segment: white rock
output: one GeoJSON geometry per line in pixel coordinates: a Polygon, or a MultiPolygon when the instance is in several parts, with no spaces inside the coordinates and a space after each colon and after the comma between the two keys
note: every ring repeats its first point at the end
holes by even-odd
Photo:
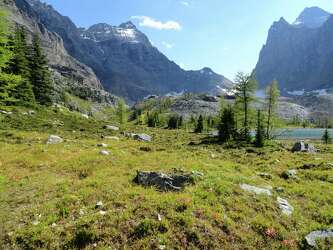
{"type": "Polygon", "coordinates": [[[103,206],[103,202],[102,201],[98,201],[96,204],[96,208],[102,208],[103,206]]]}
{"type": "Polygon", "coordinates": [[[56,135],[50,135],[47,141],[47,144],[58,144],[63,142],[63,139],[60,137],[56,135]]]}
{"type": "Polygon", "coordinates": [[[89,116],[86,114],[81,114],[82,117],[88,119],[89,119],[89,116]]]}
{"type": "Polygon", "coordinates": [[[261,188],[245,184],[241,184],[240,186],[243,190],[247,191],[252,192],[259,195],[260,194],[264,194],[270,196],[272,195],[272,193],[270,189],[261,188]]]}
{"type": "Polygon", "coordinates": [[[119,131],[119,127],[118,127],[111,125],[106,125],[105,124],[104,129],[116,131],[119,131]]]}
{"type": "Polygon", "coordinates": [[[162,217],[158,212],[157,215],[158,221],[162,221],[162,217]]]}
{"type": "Polygon", "coordinates": [[[39,224],[40,222],[38,220],[34,220],[33,222],[32,220],[32,224],[35,226],[39,224]]]}
{"type": "Polygon", "coordinates": [[[105,155],[105,156],[110,154],[109,151],[103,150],[101,151],[100,152],[101,155],[105,155]]]}
{"type": "Polygon", "coordinates": [[[102,215],[104,215],[108,212],[102,210],[98,212],[102,215]]]}
{"type": "Polygon", "coordinates": [[[285,214],[289,216],[293,213],[294,209],[288,202],[288,201],[279,197],[277,197],[277,201],[278,205],[281,210],[283,214],[285,214]]]}

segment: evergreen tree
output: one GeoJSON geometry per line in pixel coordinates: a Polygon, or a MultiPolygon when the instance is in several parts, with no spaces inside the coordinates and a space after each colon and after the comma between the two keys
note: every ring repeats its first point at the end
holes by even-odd
{"type": "Polygon", "coordinates": [[[263,147],[264,145],[265,136],[265,132],[263,124],[261,115],[261,111],[259,109],[257,112],[257,124],[255,140],[255,146],[258,147],[263,147]]]}
{"type": "Polygon", "coordinates": [[[11,73],[18,75],[20,75],[24,78],[30,79],[29,55],[29,48],[26,41],[26,33],[23,27],[16,29],[14,38],[12,40],[12,46],[13,56],[9,63],[9,67],[8,67],[11,73]]]}
{"type": "Polygon", "coordinates": [[[32,51],[30,67],[30,80],[32,84],[34,93],[36,100],[39,104],[48,106],[52,104],[51,96],[52,94],[52,84],[50,76],[50,72],[48,66],[46,57],[43,52],[40,44],[40,40],[38,36],[34,36],[32,48],[32,51]]]}
{"type": "Polygon", "coordinates": [[[230,105],[226,108],[223,108],[223,109],[220,121],[218,128],[219,136],[219,140],[224,143],[225,142],[227,142],[233,139],[235,139],[236,131],[236,125],[234,112],[231,106],[230,105]]]}
{"type": "Polygon", "coordinates": [[[274,116],[275,118],[278,103],[278,99],[280,95],[280,92],[278,88],[278,83],[276,80],[272,80],[274,81],[266,88],[266,103],[267,113],[266,132],[266,138],[269,139],[271,138],[271,131],[273,130],[274,126],[274,116]]]}
{"type": "Polygon", "coordinates": [[[17,86],[22,82],[22,77],[11,74],[7,72],[8,63],[9,63],[13,55],[9,42],[9,24],[7,18],[7,13],[0,10],[0,104],[5,105],[12,105],[16,103],[17,99],[13,95],[17,86]]]}
{"type": "Polygon", "coordinates": [[[120,99],[117,105],[117,109],[116,112],[118,119],[118,120],[120,124],[124,124],[126,123],[128,118],[127,117],[127,110],[125,101],[122,99],[120,99]]]}
{"type": "Polygon", "coordinates": [[[204,120],[202,115],[200,115],[197,122],[195,129],[195,131],[193,132],[198,133],[202,133],[204,129],[204,120]]]}
{"type": "Polygon", "coordinates": [[[12,52],[9,45],[9,24],[7,18],[7,13],[3,11],[0,11],[0,73],[4,73],[4,69],[5,69],[9,61],[11,60],[12,56],[12,52]]]}
{"type": "Polygon", "coordinates": [[[182,127],[183,123],[183,117],[178,115],[171,115],[173,116],[169,117],[168,124],[168,128],[171,129],[178,129],[182,127]]]}
{"type": "Polygon", "coordinates": [[[153,113],[148,113],[148,119],[147,123],[148,127],[158,127],[159,123],[159,113],[156,111],[151,112],[153,113]]]}
{"type": "Polygon", "coordinates": [[[327,126],[326,128],[323,135],[322,139],[323,143],[328,144],[330,144],[332,141],[332,139],[330,135],[327,126]]]}
{"type": "Polygon", "coordinates": [[[249,142],[251,140],[250,131],[250,121],[249,117],[250,109],[252,103],[255,99],[255,93],[257,85],[257,83],[255,79],[250,75],[245,74],[241,72],[239,72],[236,76],[235,82],[236,84],[235,90],[236,92],[235,97],[236,95],[236,103],[241,106],[241,110],[243,114],[243,118],[242,139],[249,142]]]}
{"type": "Polygon", "coordinates": [[[21,76],[11,74],[3,73],[0,72],[0,104],[3,105],[15,105],[18,101],[15,97],[15,89],[16,91],[17,86],[21,84],[22,80],[21,76]]]}
{"type": "Polygon", "coordinates": [[[15,89],[14,97],[18,100],[17,105],[21,105],[26,106],[35,104],[35,98],[30,80],[29,56],[29,50],[26,41],[26,34],[23,27],[16,29],[15,36],[12,42],[13,57],[10,62],[8,68],[11,73],[22,76],[22,80],[20,84],[15,89]]]}

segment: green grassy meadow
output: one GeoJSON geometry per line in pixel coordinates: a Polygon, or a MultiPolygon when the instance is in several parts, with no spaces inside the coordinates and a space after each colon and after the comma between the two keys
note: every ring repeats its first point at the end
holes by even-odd
{"type": "MultiPolygon", "coordinates": [[[[304,248],[304,237],[313,230],[333,228],[333,167],[322,167],[333,162],[333,147],[314,142],[320,152],[315,154],[291,153],[292,141],[273,142],[263,149],[228,147],[213,143],[202,143],[208,134],[199,135],[183,130],[168,130],[128,124],[118,132],[103,130],[104,125],[117,125],[114,119],[106,120],[87,119],[76,113],[57,109],[37,110],[35,115],[23,115],[22,110],[16,109],[11,116],[0,115],[0,243],[1,249],[299,249],[304,248]],[[144,188],[132,182],[137,170],[170,172],[174,169],[203,172],[204,176],[180,192],[161,192],[153,188],[144,188]],[[263,187],[272,186],[273,196],[257,195],[240,189],[242,183],[263,187]],[[121,135],[120,131],[146,133],[154,137],[152,142],[139,142],[121,135]],[[294,208],[293,215],[287,216],[282,214],[276,202],[278,196],[287,200],[294,208]],[[51,133],[61,136],[65,141],[56,145],[47,145],[46,140],[51,133]],[[288,169],[298,169],[297,179],[284,179],[279,176],[288,169]],[[316,168],[304,170],[298,168],[310,163],[317,164],[316,168]],[[270,174],[272,178],[264,178],[257,175],[262,172],[270,174]],[[102,149],[110,151],[110,155],[100,155],[102,149]],[[281,186],[285,192],[279,193],[273,190],[281,186]],[[100,143],[108,144],[107,148],[96,147],[100,143]],[[108,136],[117,136],[120,140],[106,139],[108,136]],[[103,204],[102,208],[95,206],[100,200],[103,204]]],[[[324,240],[318,243],[319,249],[332,249],[333,242],[324,240]]]]}

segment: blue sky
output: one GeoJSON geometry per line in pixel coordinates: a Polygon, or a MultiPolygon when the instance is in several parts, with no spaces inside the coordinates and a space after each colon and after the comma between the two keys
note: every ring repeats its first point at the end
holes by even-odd
{"type": "Polygon", "coordinates": [[[292,23],[305,7],[317,6],[333,13],[333,0],[327,0],[44,0],[52,5],[62,14],[70,17],[78,27],[87,27],[98,22],[104,22],[114,25],[130,20],[134,22],[140,30],[146,34],[155,46],[172,60],[186,69],[199,69],[206,66],[221,74],[233,79],[236,72],[240,71],[251,72],[257,62],[260,50],[266,40],[268,30],[272,23],[282,17],[292,23]]]}

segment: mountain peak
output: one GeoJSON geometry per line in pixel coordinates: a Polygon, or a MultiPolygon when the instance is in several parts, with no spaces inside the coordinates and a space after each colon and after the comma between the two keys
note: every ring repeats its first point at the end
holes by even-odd
{"type": "Polygon", "coordinates": [[[331,13],[328,12],[318,7],[308,7],[310,8],[305,8],[293,24],[295,26],[300,27],[317,28],[323,25],[328,19],[331,14],[331,13]]]}
{"type": "Polygon", "coordinates": [[[123,23],[119,25],[120,28],[129,29],[136,29],[136,26],[130,21],[123,23]]]}

